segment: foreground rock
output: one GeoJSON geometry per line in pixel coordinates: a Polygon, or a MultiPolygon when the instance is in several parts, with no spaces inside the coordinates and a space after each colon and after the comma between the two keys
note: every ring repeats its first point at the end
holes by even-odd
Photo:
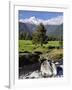
{"type": "Polygon", "coordinates": [[[54,62],[50,62],[47,60],[45,60],[41,65],[41,72],[42,76],[47,77],[56,76],[57,74],[57,70],[56,66],[54,62]]]}
{"type": "Polygon", "coordinates": [[[48,61],[47,60],[45,61],[41,64],[41,71],[40,69],[42,76],[47,77],[48,77],[52,76],[52,72],[51,67],[48,61]]]}

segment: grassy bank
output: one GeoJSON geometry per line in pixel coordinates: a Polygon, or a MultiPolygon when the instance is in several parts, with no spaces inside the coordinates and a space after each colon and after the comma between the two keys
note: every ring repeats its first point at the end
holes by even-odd
{"type": "Polygon", "coordinates": [[[32,41],[30,40],[19,40],[19,52],[23,52],[26,51],[30,52],[37,51],[43,52],[43,53],[48,51],[53,48],[53,49],[59,47],[60,45],[59,46],[59,41],[48,41],[48,43],[47,44],[43,44],[43,47],[39,46],[41,45],[36,45],[32,44],[32,41]]]}

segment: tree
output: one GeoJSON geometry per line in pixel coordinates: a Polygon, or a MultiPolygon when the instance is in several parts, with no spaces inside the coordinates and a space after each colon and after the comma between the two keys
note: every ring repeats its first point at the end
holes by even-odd
{"type": "Polygon", "coordinates": [[[43,24],[41,22],[37,27],[35,31],[34,31],[32,36],[32,40],[34,44],[40,44],[42,47],[45,42],[46,44],[46,30],[43,24]]]}

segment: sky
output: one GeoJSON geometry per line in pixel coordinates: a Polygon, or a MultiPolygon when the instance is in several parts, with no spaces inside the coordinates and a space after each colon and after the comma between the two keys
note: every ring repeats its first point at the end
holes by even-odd
{"type": "Polygon", "coordinates": [[[37,18],[47,20],[45,19],[49,19],[59,16],[63,16],[63,12],[50,12],[46,11],[48,12],[42,11],[31,11],[19,10],[18,14],[19,16],[18,15],[19,20],[22,19],[29,18],[33,16],[35,16],[37,18]]]}

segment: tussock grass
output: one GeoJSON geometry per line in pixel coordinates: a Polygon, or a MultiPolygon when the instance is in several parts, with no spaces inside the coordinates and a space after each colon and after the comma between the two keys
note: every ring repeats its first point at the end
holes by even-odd
{"type": "Polygon", "coordinates": [[[52,60],[56,61],[62,59],[63,57],[63,49],[53,49],[52,51],[48,53],[48,57],[52,60]]]}

